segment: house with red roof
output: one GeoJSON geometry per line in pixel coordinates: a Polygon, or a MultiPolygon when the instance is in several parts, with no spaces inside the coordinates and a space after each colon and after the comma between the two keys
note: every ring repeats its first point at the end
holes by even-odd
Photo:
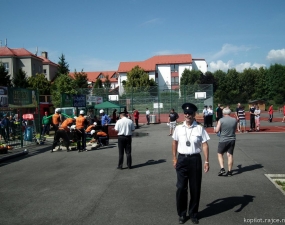
{"type": "Polygon", "coordinates": [[[205,59],[193,59],[191,54],[178,54],[174,55],[162,55],[154,56],[144,61],[132,62],[121,62],[118,69],[119,79],[118,78],[119,93],[121,94],[124,92],[122,82],[127,79],[127,72],[131,71],[135,66],[139,66],[149,75],[149,79],[153,79],[158,85],[158,86],[162,87],[166,89],[175,89],[179,87],[180,81],[182,74],[185,69],[194,70],[200,70],[204,75],[207,71],[207,64],[205,59]]]}
{"type": "Polygon", "coordinates": [[[3,47],[0,47],[0,63],[2,63],[12,78],[14,74],[18,73],[19,69],[21,69],[26,72],[27,76],[28,77],[35,76],[37,72],[38,73],[45,73],[47,77],[48,80],[52,80],[55,76],[57,71],[57,64],[54,63],[49,60],[47,56],[47,52],[43,52],[41,57],[34,54],[23,48],[19,48],[13,49],[6,46],[3,47]]]}

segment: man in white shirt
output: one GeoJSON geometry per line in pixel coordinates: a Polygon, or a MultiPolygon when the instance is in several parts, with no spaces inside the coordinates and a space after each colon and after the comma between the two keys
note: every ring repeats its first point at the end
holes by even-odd
{"type": "Polygon", "coordinates": [[[190,194],[190,201],[188,211],[192,223],[197,224],[199,223],[198,218],[198,211],[201,191],[202,171],[202,161],[200,153],[203,151],[204,155],[204,172],[209,172],[209,149],[207,141],[210,139],[205,129],[196,123],[195,119],[197,108],[194,104],[188,103],[182,104],[185,120],[182,125],[177,126],[173,134],[172,149],[173,161],[173,165],[177,173],[177,187],[176,198],[177,212],[179,216],[179,223],[182,224],[186,222],[188,191],[188,184],[189,182],[190,194]]]}
{"type": "Polygon", "coordinates": [[[119,161],[117,169],[122,169],[123,167],[124,156],[124,152],[126,153],[127,161],[127,166],[130,170],[132,167],[132,160],[131,151],[132,137],[132,133],[135,129],[134,125],[132,120],[128,119],[126,116],[127,112],[120,112],[119,115],[120,115],[120,119],[116,122],[114,130],[118,131],[118,139],[119,157],[119,161]]]}
{"type": "Polygon", "coordinates": [[[150,123],[150,112],[148,108],[146,108],[146,113],[147,125],[151,124],[150,123]]]}

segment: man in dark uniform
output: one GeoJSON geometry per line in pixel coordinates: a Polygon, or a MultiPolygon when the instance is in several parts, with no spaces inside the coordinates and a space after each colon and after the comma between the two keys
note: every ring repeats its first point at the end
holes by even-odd
{"type": "Polygon", "coordinates": [[[209,172],[209,149],[207,141],[210,139],[204,127],[198,125],[195,119],[197,108],[194,104],[188,103],[182,104],[185,120],[182,125],[177,126],[172,136],[173,140],[172,145],[173,165],[177,173],[177,187],[176,198],[177,212],[179,216],[179,223],[182,224],[186,222],[188,191],[188,184],[189,182],[190,194],[190,201],[188,211],[191,220],[194,224],[198,224],[198,211],[200,198],[202,175],[202,161],[200,153],[203,151],[204,155],[204,172],[209,172]]]}

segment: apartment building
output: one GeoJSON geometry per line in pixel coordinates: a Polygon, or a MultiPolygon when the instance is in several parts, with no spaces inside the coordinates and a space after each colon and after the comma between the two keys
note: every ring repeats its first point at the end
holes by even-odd
{"type": "Polygon", "coordinates": [[[132,62],[121,62],[118,69],[119,78],[118,81],[119,90],[119,94],[122,94],[124,91],[123,87],[122,82],[127,79],[127,72],[131,71],[135,66],[139,66],[149,75],[149,79],[154,79],[158,86],[162,87],[166,89],[175,89],[179,86],[183,71],[186,69],[193,70],[200,70],[204,75],[207,71],[207,64],[205,59],[193,59],[191,54],[178,54],[176,55],[164,55],[154,56],[144,61],[132,62]]]}
{"type": "Polygon", "coordinates": [[[23,48],[19,48],[13,49],[6,46],[3,47],[0,47],[0,63],[2,63],[12,78],[17,72],[18,74],[19,69],[21,69],[26,72],[27,76],[28,77],[35,76],[37,72],[38,73],[42,73],[46,74],[48,80],[53,80],[56,74],[57,70],[57,64],[54,63],[49,60],[47,56],[47,52],[43,52],[41,57],[34,54],[23,48]]]}

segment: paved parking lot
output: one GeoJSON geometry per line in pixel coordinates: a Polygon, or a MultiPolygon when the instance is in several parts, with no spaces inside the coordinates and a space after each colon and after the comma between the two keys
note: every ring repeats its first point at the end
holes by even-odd
{"type": "MultiPolygon", "coordinates": [[[[0,196],[1,200],[0,221],[1,225],[19,224],[23,225],[40,224],[94,224],[98,225],[105,224],[164,224],[178,224],[175,202],[176,180],[176,173],[172,166],[171,141],[166,124],[157,124],[155,125],[144,125],[136,131],[137,135],[133,139],[133,169],[117,170],[118,152],[116,140],[110,140],[110,146],[86,152],[79,153],[75,151],[69,153],[65,151],[50,153],[47,144],[40,146],[27,155],[0,162],[0,196]]],[[[202,192],[200,204],[200,224],[244,224],[259,219],[285,219],[285,197],[263,174],[284,174],[284,158],[285,133],[265,133],[258,133],[238,134],[234,157],[234,172],[232,177],[217,177],[219,169],[216,153],[219,138],[214,134],[210,134],[210,172],[203,175],[202,192]]],[[[192,224],[188,220],[185,224],[192,224]]]]}

